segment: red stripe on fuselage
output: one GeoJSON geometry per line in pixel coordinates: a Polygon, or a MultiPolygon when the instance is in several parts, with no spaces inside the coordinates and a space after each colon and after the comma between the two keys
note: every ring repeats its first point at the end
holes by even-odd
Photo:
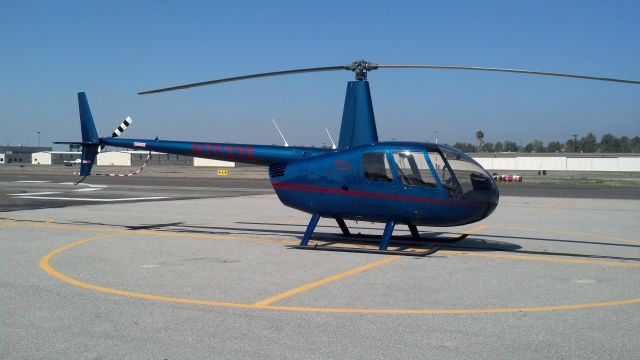
{"type": "Polygon", "coordinates": [[[437,199],[398,195],[354,190],[344,190],[337,188],[329,188],[314,186],[280,182],[271,183],[274,188],[280,189],[301,191],[322,193],[338,195],[354,196],[392,200],[430,203],[455,206],[472,206],[476,207],[486,205],[482,202],[475,202],[437,199]]]}
{"type": "Polygon", "coordinates": [[[254,158],[255,147],[247,146],[235,145],[237,146],[205,143],[192,143],[192,149],[194,156],[213,156],[220,158],[235,160],[250,160],[254,158]]]}

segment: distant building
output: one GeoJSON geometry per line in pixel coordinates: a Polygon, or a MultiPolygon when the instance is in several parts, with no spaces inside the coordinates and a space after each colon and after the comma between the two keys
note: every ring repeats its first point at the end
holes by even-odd
{"type": "Polygon", "coordinates": [[[610,171],[615,172],[640,172],[640,155],[631,153],[583,153],[579,154],[575,153],[483,153],[470,153],[470,155],[488,171],[550,171],[575,172],[585,171],[606,172],[610,171]]]}
{"type": "Polygon", "coordinates": [[[37,152],[32,154],[31,163],[37,165],[51,165],[52,159],[52,153],[50,152],[37,152]]]}
{"type": "Polygon", "coordinates": [[[32,154],[34,153],[50,151],[53,149],[50,147],[41,147],[19,146],[0,146],[0,164],[10,164],[14,163],[21,164],[32,164],[32,154]]]}
{"type": "MultiPolygon", "coordinates": [[[[51,148],[26,147],[2,147],[7,153],[0,152],[0,164],[11,163],[41,165],[69,165],[79,163],[82,153],[79,151],[51,151],[51,148]],[[42,149],[47,151],[34,151],[42,149]]],[[[172,166],[199,166],[222,167],[233,167],[237,165],[234,162],[197,158],[182,155],[153,152],[149,161],[149,165],[172,166]]],[[[101,166],[141,166],[145,161],[149,153],[146,151],[127,151],[109,151],[98,153],[96,161],[96,165],[101,166]]]]}

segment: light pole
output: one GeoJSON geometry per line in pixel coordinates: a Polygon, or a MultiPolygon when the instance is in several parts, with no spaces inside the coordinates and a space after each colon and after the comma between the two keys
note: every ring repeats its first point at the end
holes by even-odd
{"type": "Polygon", "coordinates": [[[574,137],[574,143],[573,145],[574,149],[574,153],[578,152],[577,151],[577,137],[578,135],[576,134],[571,135],[574,137]]]}
{"type": "Polygon", "coordinates": [[[40,147],[40,136],[41,132],[39,131],[37,131],[38,137],[38,147],[40,147]]]}

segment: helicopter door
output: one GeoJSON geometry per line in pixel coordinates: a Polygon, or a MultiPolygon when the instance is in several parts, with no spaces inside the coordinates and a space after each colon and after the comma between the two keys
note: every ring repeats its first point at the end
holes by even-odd
{"type": "MultiPolygon", "coordinates": [[[[396,172],[401,184],[399,188],[399,192],[402,196],[421,198],[432,198],[442,196],[442,189],[428,158],[427,159],[422,151],[406,151],[398,151],[393,153],[393,158],[396,172]]],[[[415,202],[407,202],[406,207],[409,212],[407,216],[411,218],[419,217],[425,215],[420,213],[424,207],[415,202]]]]}
{"type": "Polygon", "coordinates": [[[359,208],[368,210],[370,216],[383,216],[389,212],[388,205],[386,202],[381,202],[375,194],[388,194],[395,191],[394,187],[396,186],[393,180],[393,176],[389,162],[385,151],[378,151],[376,152],[368,152],[362,153],[362,158],[363,180],[361,189],[365,195],[354,198],[359,208]]]}
{"type": "Polygon", "coordinates": [[[438,183],[429,164],[429,162],[421,151],[400,151],[393,153],[393,157],[399,177],[405,189],[409,189],[412,186],[418,186],[425,189],[437,189],[438,183]]]}

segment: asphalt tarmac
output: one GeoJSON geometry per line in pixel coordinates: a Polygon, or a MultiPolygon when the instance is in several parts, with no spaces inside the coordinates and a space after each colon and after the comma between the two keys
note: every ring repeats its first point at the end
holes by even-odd
{"type": "MultiPolygon", "coordinates": [[[[420,228],[424,236],[446,237],[469,232],[467,239],[451,245],[432,242],[407,245],[408,231],[399,225],[391,248],[408,252],[438,249],[427,257],[382,255],[295,249],[310,217],[280,204],[266,180],[144,177],[88,179],[85,185],[74,186],[68,176],[0,173],[0,300],[0,358],[7,359],[239,359],[362,358],[515,359],[638,359],[640,319],[640,203],[636,189],[550,188],[512,184],[502,187],[500,204],[492,216],[476,224],[453,228],[420,228]]],[[[334,221],[322,219],[311,243],[320,247],[369,248],[373,246],[341,237],[334,221]]],[[[382,232],[381,224],[347,222],[353,233],[363,234],[357,239],[375,242],[382,232]]]]}

